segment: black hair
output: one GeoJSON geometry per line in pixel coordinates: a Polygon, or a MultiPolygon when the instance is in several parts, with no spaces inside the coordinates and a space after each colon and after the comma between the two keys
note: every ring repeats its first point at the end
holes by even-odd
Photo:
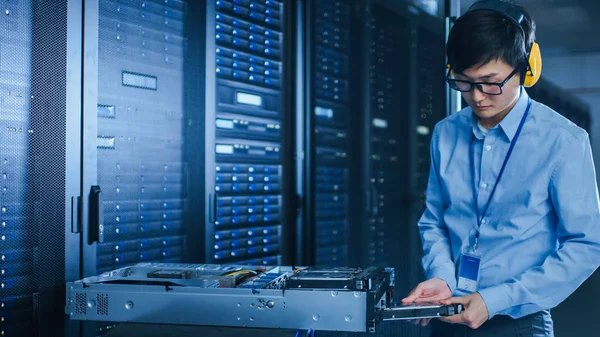
{"type": "Polygon", "coordinates": [[[498,12],[490,10],[483,10],[469,11],[457,19],[449,34],[446,49],[449,64],[454,72],[459,73],[474,66],[480,66],[494,60],[501,60],[514,67],[519,67],[522,76],[527,65],[527,53],[535,39],[535,23],[524,8],[517,6],[525,15],[525,19],[521,24],[522,30],[517,23],[498,12]]]}

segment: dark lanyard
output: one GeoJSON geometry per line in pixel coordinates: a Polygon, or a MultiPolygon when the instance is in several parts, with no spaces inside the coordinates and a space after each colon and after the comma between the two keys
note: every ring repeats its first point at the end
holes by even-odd
{"type": "Polygon", "coordinates": [[[474,181],[475,179],[475,164],[473,146],[472,142],[473,138],[471,137],[470,147],[471,175],[473,182],[473,195],[477,217],[477,226],[478,224],[475,240],[473,247],[473,251],[475,251],[477,247],[480,233],[480,229],[482,221],[485,216],[491,200],[495,192],[496,188],[499,183],[505,169],[507,163],[512,153],[513,149],[516,144],[525,121],[529,113],[531,105],[531,99],[529,99],[527,107],[512,141],[498,176],[496,182],[484,208],[483,212],[480,217],[479,211],[477,194],[477,187],[474,181]]]}

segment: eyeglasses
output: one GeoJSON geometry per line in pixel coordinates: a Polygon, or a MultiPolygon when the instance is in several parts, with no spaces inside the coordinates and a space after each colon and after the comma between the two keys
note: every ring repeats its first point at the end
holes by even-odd
{"type": "Polygon", "coordinates": [[[517,73],[518,68],[515,68],[505,80],[500,83],[477,82],[473,82],[469,81],[450,78],[450,70],[448,73],[446,80],[451,88],[458,91],[463,92],[470,92],[476,87],[482,92],[489,95],[501,95],[503,86],[517,73]]]}

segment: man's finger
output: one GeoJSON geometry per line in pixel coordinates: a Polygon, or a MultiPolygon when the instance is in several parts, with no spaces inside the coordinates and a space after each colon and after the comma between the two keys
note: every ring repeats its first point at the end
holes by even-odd
{"type": "Polygon", "coordinates": [[[448,299],[444,299],[439,302],[443,305],[460,304],[465,305],[469,302],[469,298],[468,298],[465,296],[462,296],[458,297],[452,297],[448,299]]]}
{"type": "Polygon", "coordinates": [[[400,302],[405,303],[411,303],[413,302],[422,295],[422,290],[420,286],[417,286],[409,295],[400,302]]]}
{"type": "Polygon", "coordinates": [[[467,320],[465,316],[465,312],[464,311],[459,314],[450,316],[442,317],[441,317],[438,319],[444,322],[454,324],[463,324],[467,323],[467,320]]]}
{"type": "Polygon", "coordinates": [[[442,300],[447,299],[447,297],[438,295],[434,295],[430,297],[422,296],[420,297],[414,302],[419,303],[441,303],[442,300]]]}
{"type": "Polygon", "coordinates": [[[431,320],[430,318],[424,318],[426,319],[421,319],[421,322],[420,323],[422,327],[424,327],[428,325],[431,320]]]}

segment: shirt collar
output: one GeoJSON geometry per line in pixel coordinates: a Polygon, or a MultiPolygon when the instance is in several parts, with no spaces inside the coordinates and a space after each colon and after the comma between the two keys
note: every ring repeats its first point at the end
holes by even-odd
{"type": "MultiPolygon", "coordinates": [[[[525,113],[528,103],[529,97],[526,91],[522,86],[520,92],[520,96],[516,104],[497,126],[504,132],[504,133],[510,142],[515,135],[519,125],[522,118],[525,113]]],[[[472,112],[471,129],[474,136],[479,139],[483,139],[485,137],[477,127],[478,117],[472,112]]]]}

